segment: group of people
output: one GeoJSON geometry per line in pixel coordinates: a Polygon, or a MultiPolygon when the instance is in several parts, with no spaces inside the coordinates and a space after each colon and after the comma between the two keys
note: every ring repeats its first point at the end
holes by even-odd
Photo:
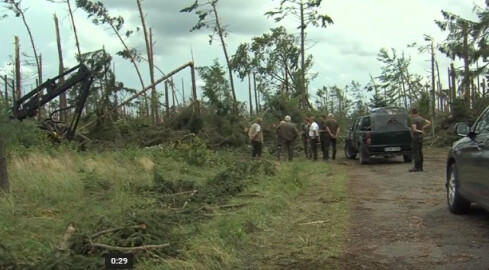
{"type": "MultiPolygon", "coordinates": [[[[314,116],[310,116],[305,118],[300,131],[297,128],[295,124],[291,122],[291,117],[287,115],[280,123],[274,126],[277,143],[277,156],[280,161],[283,152],[286,153],[286,160],[292,161],[294,156],[294,143],[301,134],[306,158],[318,160],[318,144],[322,151],[324,160],[329,160],[329,148],[332,147],[332,153],[331,157],[334,161],[336,157],[336,150],[337,140],[340,130],[339,126],[333,114],[322,115],[322,119],[318,124],[315,120],[314,116]]],[[[261,157],[263,141],[263,131],[262,129],[263,119],[259,117],[256,122],[252,124],[248,131],[248,135],[252,146],[252,157],[261,157]]]]}
{"type": "MultiPolygon", "coordinates": [[[[329,149],[331,145],[332,151],[331,159],[335,160],[337,149],[337,141],[340,131],[339,126],[333,114],[329,113],[327,116],[323,114],[322,119],[318,124],[313,115],[305,118],[300,132],[291,121],[291,117],[287,115],[279,124],[275,126],[275,133],[277,141],[277,157],[280,159],[283,150],[287,153],[287,160],[292,161],[294,154],[294,143],[300,133],[301,135],[306,158],[318,160],[318,144],[322,151],[324,160],[329,160],[329,149]]],[[[409,172],[416,172],[423,171],[423,150],[422,152],[424,130],[432,123],[420,116],[417,109],[413,108],[411,111],[412,115],[412,123],[411,127],[412,137],[412,145],[414,166],[409,172]]],[[[252,124],[248,131],[248,135],[252,145],[252,157],[261,157],[263,144],[263,131],[262,129],[263,119],[259,117],[256,122],[252,124]]]]}
{"type": "Polygon", "coordinates": [[[306,158],[317,160],[318,158],[318,144],[321,149],[324,160],[329,160],[329,153],[330,145],[332,148],[332,153],[331,157],[334,161],[336,157],[337,147],[337,138],[339,137],[340,129],[336,119],[331,112],[327,116],[323,115],[319,125],[315,120],[314,116],[306,117],[302,126],[302,137],[306,158]]]}

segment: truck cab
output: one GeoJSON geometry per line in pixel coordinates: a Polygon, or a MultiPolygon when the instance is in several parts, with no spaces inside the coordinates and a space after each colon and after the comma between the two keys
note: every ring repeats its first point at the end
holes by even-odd
{"type": "Polygon", "coordinates": [[[361,164],[369,163],[370,157],[391,157],[402,156],[405,162],[412,162],[411,133],[408,122],[409,122],[407,111],[404,109],[396,107],[384,107],[374,109],[367,115],[358,118],[353,121],[349,129],[345,143],[345,156],[350,159],[355,159],[358,154],[359,158],[361,164]]]}

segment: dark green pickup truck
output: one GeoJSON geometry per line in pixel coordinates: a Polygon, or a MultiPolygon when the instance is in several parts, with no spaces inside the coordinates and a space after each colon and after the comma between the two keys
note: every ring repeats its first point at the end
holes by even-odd
{"type": "Polygon", "coordinates": [[[358,153],[361,165],[367,163],[372,156],[385,158],[399,156],[403,156],[405,162],[412,162],[411,135],[408,122],[409,122],[407,111],[405,109],[394,107],[385,107],[372,109],[369,115],[363,116],[355,120],[350,127],[345,143],[345,156],[350,159],[355,159],[358,153]]]}

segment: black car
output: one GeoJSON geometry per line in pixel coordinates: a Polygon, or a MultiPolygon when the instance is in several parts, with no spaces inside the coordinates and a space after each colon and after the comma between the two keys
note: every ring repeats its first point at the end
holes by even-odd
{"type": "Polygon", "coordinates": [[[471,128],[467,123],[457,123],[456,128],[457,135],[464,137],[454,143],[448,155],[447,166],[447,180],[446,184],[448,207],[451,212],[457,214],[463,214],[468,212],[472,203],[475,203],[489,211],[489,106],[478,118],[471,128]]]}

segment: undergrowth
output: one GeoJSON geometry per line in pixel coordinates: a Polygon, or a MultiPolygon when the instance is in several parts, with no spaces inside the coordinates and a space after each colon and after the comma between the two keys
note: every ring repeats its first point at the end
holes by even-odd
{"type": "Polygon", "coordinates": [[[10,154],[9,171],[11,179],[11,195],[0,196],[0,237],[3,241],[0,247],[0,269],[103,269],[103,255],[121,248],[168,244],[164,247],[129,250],[135,255],[137,265],[141,261],[149,262],[180,257],[192,246],[190,239],[199,234],[201,225],[212,219],[212,214],[244,190],[260,176],[271,176],[277,172],[274,163],[261,160],[250,160],[237,153],[217,153],[208,149],[204,144],[197,140],[192,144],[182,144],[172,147],[156,147],[144,149],[127,149],[103,153],[77,152],[69,148],[62,148],[48,152],[37,149],[22,149],[10,154]],[[69,251],[63,252],[57,251],[68,224],[73,224],[76,229],[69,242],[69,251]]]}

